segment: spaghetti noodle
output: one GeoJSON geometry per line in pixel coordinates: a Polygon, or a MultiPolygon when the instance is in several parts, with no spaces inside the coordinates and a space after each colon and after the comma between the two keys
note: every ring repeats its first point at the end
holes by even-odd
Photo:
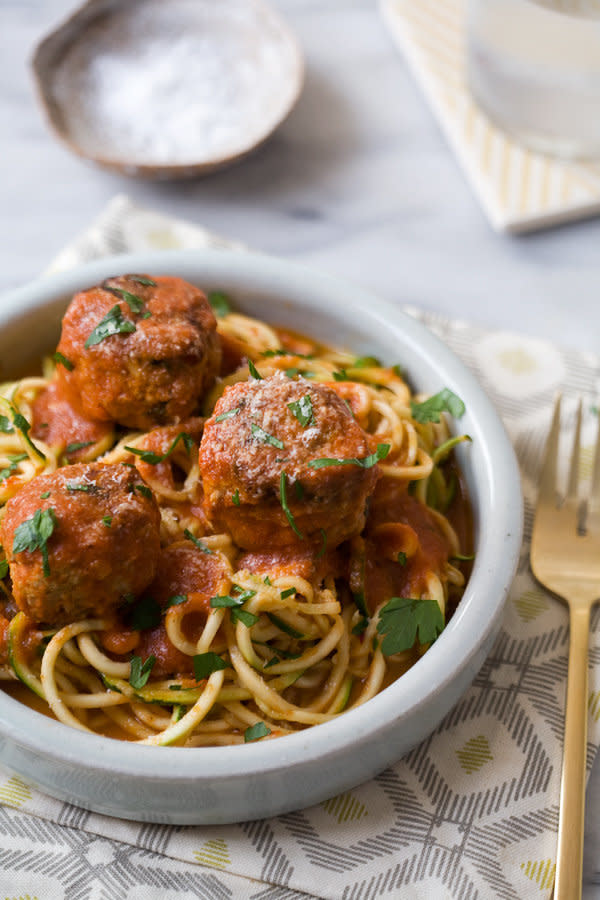
{"type": "MultiPolygon", "coordinates": [[[[223,295],[213,297],[222,362],[216,378],[196,363],[202,393],[182,411],[164,413],[165,403],[134,411],[129,397],[127,413],[89,415],[70,376],[84,365],[63,337],[54,358],[44,363],[43,375],[3,385],[0,396],[0,529],[3,545],[0,662],[4,687],[23,700],[37,694],[38,706],[73,728],[153,745],[200,746],[232,744],[285,735],[326,721],[362,704],[409,668],[437,637],[461,596],[469,563],[468,505],[453,458],[454,446],[469,437],[450,433],[446,412],[460,416],[463,403],[447,389],[429,398],[414,396],[398,368],[334,349],[230,310],[223,295]],[[154,414],[154,427],[130,428],[122,415],[141,423],[154,414]],[[145,553],[134,542],[143,527],[145,553]],[[137,524],[124,524],[124,508],[137,524]],[[157,544],[151,538],[155,508],[157,544]]],[[[113,326],[85,351],[90,354],[125,345],[132,335],[124,321],[140,332],[157,314],[151,298],[165,280],[126,275],[94,290],[107,294],[113,326]]]]}

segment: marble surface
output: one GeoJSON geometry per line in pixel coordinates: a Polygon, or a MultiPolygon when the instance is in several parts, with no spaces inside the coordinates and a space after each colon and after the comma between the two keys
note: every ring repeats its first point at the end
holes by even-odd
{"type": "MultiPolygon", "coordinates": [[[[75,4],[61,0],[0,0],[2,51],[0,55],[0,199],[0,291],[22,284],[42,271],[61,248],[92,220],[115,193],[127,192],[136,202],[183,217],[266,252],[288,257],[354,281],[392,301],[407,302],[498,328],[517,330],[580,349],[600,352],[599,274],[600,218],[520,238],[493,233],[373,5],[362,0],[273,0],[299,37],[307,58],[305,91],[292,115],[267,145],[240,165],[202,180],[171,184],[136,181],[102,171],[71,155],[49,132],[36,99],[28,64],[34,46],[75,4]]],[[[600,763],[598,759],[588,788],[584,898],[600,900],[600,763]]]]}

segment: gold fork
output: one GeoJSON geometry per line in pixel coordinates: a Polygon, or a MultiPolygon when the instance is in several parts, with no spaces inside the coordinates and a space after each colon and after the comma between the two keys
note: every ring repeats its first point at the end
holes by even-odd
{"type": "Polygon", "coordinates": [[[538,581],[565,601],[569,609],[570,634],[563,759],[554,896],[555,900],[581,897],[583,846],[588,703],[588,655],[590,614],[593,606],[600,596],[600,429],[596,445],[594,466],[589,499],[581,500],[578,493],[581,422],[581,400],[578,405],[566,494],[560,498],[557,486],[557,466],[561,396],[556,401],[541,476],[531,544],[531,568],[538,581]]]}

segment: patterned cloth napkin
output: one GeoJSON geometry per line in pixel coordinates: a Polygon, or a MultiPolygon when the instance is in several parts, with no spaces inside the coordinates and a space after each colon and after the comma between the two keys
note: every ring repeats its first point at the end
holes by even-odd
{"type": "MultiPolygon", "coordinates": [[[[560,386],[572,412],[575,394],[584,394],[589,412],[582,447],[582,467],[590,469],[597,416],[592,395],[600,385],[600,361],[592,356],[564,352],[547,343],[509,333],[493,332],[409,309],[451,347],[477,375],[504,420],[519,457],[526,502],[526,533],[518,573],[508,601],[500,636],[471,688],[426,741],[369,783],[313,807],[268,820],[216,827],[180,827],[120,821],[89,812],[44,796],[20,778],[0,769],[0,888],[5,894],[43,898],[119,897],[128,900],[172,900],[190,897],[265,900],[408,898],[549,898],[553,879],[557,822],[568,630],[564,606],[537,586],[528,570],[528,545],[538,461],[548,425],[554,391],[560,386]]],[[[145,248],[231,246],[203,230],[135,207],[126,197],[117,197],[93,227],[60,256],[53,268],[69,266],[101,255],[145,248]]],[[[595,615],[591,638],[588,767],[600,743],[600,617],[595,615]]]]}

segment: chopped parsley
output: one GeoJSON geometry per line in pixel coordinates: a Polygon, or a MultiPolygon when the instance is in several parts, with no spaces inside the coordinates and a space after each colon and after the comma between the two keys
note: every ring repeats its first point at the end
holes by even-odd
{"type": "Polygon", "coordinates": [[[134,492],[136,491],[142,496],[146,498],[152,500],[153,496],[151,489],[147,485],[141,484],[137,484],[133,486],[134,492]]]}
{"type": "Polygon", "coordinates": [[[353,626],[352,630],[352,634],[359,636],[362,635],[367,628],[369,623],[369,618],[362,616],[357,623],[353,626]]]}
{"type": "Polygon", "coordinates": [[[351,458],[347,459],[333,458],[322,458],[313,460],[308,463],[308,467],[317,469],[328,466],[341,465],[355,465],[367,469],[372,467],[387,456],[390,450],[390,444],[379,444],[375,453],[363,458],[351,458]]]}
{"type": "Polygon", "coordinates": [[[334,380],[339,382],[342,381],[349,381],[353,380],[348,374],[346,369],[342,368],[333,372],[334,380]]]}
{"type": "Polygon", "coordinates": [[[138,690],[144,687],[148,681],[151,672],[156,660],[155,655],[150,655],[144,662],[140,656],[133,656],[130,665],[130,672],[129,683],[134,689],[138,690]]]}
{"type": "Polygon", "coordinates": [[[264,380],[256,368],[253,362],[249,358],[248,365],[249,371],[252,377],[257,380],[264,380]]]}
{"type": "Polygon", "coordinates": [[[26,550],[32,552],[38,549],[41,551],[43,560],[43,572],[46,577],[50,576],[47,542],[52,534],[57,523],[57,519],[54,509],[48,508],[43,510],[38,509],[32,517],[22,522],[16,529],[14,535],[12,552],[16,554],[26,550]]]}
{"type": "Polygon", "coordinates": [[[282,471],[280,477],[280,502],[291,528],[300,539],[304,539],[303,535],[296,524],[294,518],[287,501],[287,475],[285,471],[282,471]]]}
{"type": "Polygon", "coordinates": [[[20,462],[28,458],[28,454],[24,453],[22,454],[12,455],[8,455],[9,465],[0,471],[0,482],[4,481],[12,475],[16,470],[20,462]]]}
{"type": "Polygon", "coordinates": [[[212,554],[213,552],[206,544],[193,535],[191,531],[187,527],[184,531],[184,536],[189,540],[202,552],[206,554],[212,554]]]}
{"type": "Polygon", "coordinates": [[[165,605],[165,609],[169,608],[173,606],[180,605],[184,603],[188,600],[187,594],[178,594],[173,596],[169,599],[165,605]]]}
{"type": "Polygon", "coordinates": [[[407,556],[405,552],[401,551],[400,550],[397,554],[397,562],[402,566],[406,565],[407,560],[407,556]]]}
{"type": "Polygon", "coordinates": [[[419,644],[425,644],[434,642],[444,627],[444,617],[436,600],[432,599],[401,598],[394,597],[380,610],[377,632],[383,636],[381,647],[383,654],[387,656],[402,652],[411,649],[418,637],[419,644]]]}
{"type": "Polygon", "coordinates": [[[123,317],[120,306],[117,303],[103,318],[93,330],[88,337],[84,346],[87,348],[98,344],[107,337],[118,334],[125,334],[134,332],[136,328],[135,324],[129,320],[123,317]]]}
{"type": "Polygon", "coordinates": [[[411,412],[413,417],[417,422],[422,424],[430,422],[436,423],[440,421],[440,413],[447,412],[455,418],[459,418],[465,413],[465,406],[462,400],[448,388],[444,388],[439,392],[420,403],[411,402],[411,412]]]}
{"type": "Polygon", "coordinates": [[[184,444],[186,451],[189,455],[195,444],[194,439],[187,432],[180,432],[172,442],[167,451],[163,454],[158,454],[154,451],[137,448],[125,445],[124,449],[140,458],[144,462],[151,465],[156,465],[166,460],[174,451],[181,440],[184,444]]]}
{"type": "Polygon", "coordinates": [[[272,623],[283,632],[296,639],[304,639],[304,634],[296,629],[274,613],[267,612],[267,616],[272,623]]]}
{"type": "Polygon", "coordinates": [[[236,506],[240,506],[240,500],[239,489],[236,488],[236,489],[232,496],[232,503],[236,506]]]}
{"type": "Polygon", "coordinates": [[[102,285],[103,289],[111,293],[115,296],[125,301],[134,314],[139,314],[142,310],[144,306],[144,300],[135,294],[123,289],[109,285],[106,280],[102,285]]]}
{"type": "Polygon", "coordinates": [[[243,604],[253,597],[257,592],[253,590],[244,590],[235,585],[232,588],[232,593],[228,595],[218,595],[211,598],[210,603],[211,608],[229,608],[231,616],[232,623],[242,622],[247,628],[257,623],[259,617],[241,608],[243,604]]]}
{"type": "Polygon", "coordinates": [[[222,413],[215,418],[215,423],[225,421],[235,416],[240,412],[240,407],[235,408],[230,410],[226,412],[222,413]]]}
{"type": "Polygon", "coordinates": [[[291,587],[287,589],[284,589],[286,590],[280,592],[280,597],[282,600],[288,598],[286,597],[292,596],[296,594],[296,589],[295,587],[291,587]]]}
{"type": "Polygon", "coordinates": [[[219,318],[223,318],[231,312],[231,307],[229,298],[224,292],[219,291],[208,292],[208,301],[215,315],[219,318]]]}
{"type": "Polygon", "coordinates": [[[306,394],[299,400],[287,404],[288,408],[304,429],[305,428],[314,423],[314,412],[310,395],[306,394]]]}
{"type": "Polygon", "coordinates": [[[322,541],[321,547],[318,552],[315,559],[320,560],[325,554],[327,546],[327,535],[324,529],[320,527],[320,533],[322,541]]]}
{"type": "Polygon", "coordinates": [[[46,456],[36,446],[30,438],[29,433],[31,425],[23,415],[11,407],[13,422],[17,430],[21,432],[23,438],[31,449],[36,453],[39,458],[46,461],[46,456]]]}
{"type": "Polygon", "coordinates": [[[7,416],[3,415],[0,415],[0,432],[9,434],[14,432],[14,429],[7,416]]]}
{"type": "Polygon", "coordinates": [[[41,499],[47,499],[50,495],[51,492],[48,490],[46,491],[44,491],[40,496],[41,499]]]}
{"type": "Polygon", "coordinates": [[[194,674],[196,681],[200,681],[206,679],[214,672],[228,668],[229,664],[223,660],[221,656],[211,651],[202,654],[198,654],[193,657],[193,662],[194,674]]]}
{"type": "Polygon", "coordinates": [[[95,443],[94,441],[88,441],[86,442],[74,442],[67,445],[65,449],[65,454],[71,454],[88,447],[95,443]]]}
{"type": "Polygon", "coordinates": [[[129,274],[125,276],[126,278],[144,286],[157,286],[157,283],[153,280],[144,276],[139,275],[135,274],[129,274]]]}
{"type": "Polygon", "coordinates": [[[112,525],[112,516],[108,515],[102,517],[102,522],[106,527],[110,528],[112,525]]]}
{"type": "Polygon", "coordinates": [[[68,481],[66,484],[67,491],[71,492],[98,493],[98,486],[96,482],[87,482],[83,481],[79,482],[75,481],[68,481]]]}
{"type": "Polygon", "coordinates": [[[162,610],[158,602],[153,597],[148,596],[137,599],[128,596],[125,600],[127,605],[124,616],[127,626],[134,630],[139,631],[155,627],[160,623],[161,619],[162,610]]]}
{"type": "Polygon", "coordinates": [[[247,742],[258,740],[271,734],[271,730],[266,726],[264,722],[260,721],[244,730],[244,741],[247,742]]]}
{"type": "Polygon", "coordinates": [[[271,435],[259,426],[251,423],[251,433],[254,439],[262,443],[268,444],[277,448],[278,449],[284,449],[284,443],[279,439],[271,435]]]}
{"type": "Polygon", "coordinates": [[[62,364],[68,371],[72,371],[74,368],[74,364],[58,350],[52,356],[53,361],[58,364],[62,364]]]}
{"type": "Polygon", "coordinates": [[[363,357],[359,357],[355,359],[352,365],[355,368],[367,368],[374,367],[381,368],[381,361],[377,358],[373,356],[365,356],[363,357]]]}

